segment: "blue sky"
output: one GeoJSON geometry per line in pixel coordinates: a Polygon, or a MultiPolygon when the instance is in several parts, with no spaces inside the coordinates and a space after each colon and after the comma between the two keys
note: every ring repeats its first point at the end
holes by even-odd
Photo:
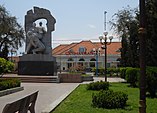
{"type": "MultiPolygon", "coordinates": [[[[102,34],[103,34],[104,28],[104,11],[107,11],[106,17],[107,21],[111,20],[113,15],[119,11],[117,10],[121,10],[128,5],[132,8],[134,8],[138,7],[139,1],[140,0],[0,0],[0,4],[5,6],[9,12],[12,16],[16,16],[19,23],[23,26],[24,26],[24,17],[27,11],[33,8],[33,6],[36,6],[50,10],[51,14],[55,17],[57,22],[56,21],[55,29],[56,29],[52,34],[53,48],[60,44],[66,43],[77,42],[81,41],[82,40],[88,40],[99,41],[98,37],[102,34]]],[[[109,29],[109,25],[107,23],[107,31],[114,35],[109,29]]]]}

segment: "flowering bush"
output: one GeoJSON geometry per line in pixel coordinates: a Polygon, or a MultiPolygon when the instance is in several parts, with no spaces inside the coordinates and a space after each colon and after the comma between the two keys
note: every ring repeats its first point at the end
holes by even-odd
{"type": "Polygon", "coordinates": [[[69,72],[84,72],[85,68],[84,66],[80,65],[75,65],[77,66],[73,66],[69,68],[69,72]]]}

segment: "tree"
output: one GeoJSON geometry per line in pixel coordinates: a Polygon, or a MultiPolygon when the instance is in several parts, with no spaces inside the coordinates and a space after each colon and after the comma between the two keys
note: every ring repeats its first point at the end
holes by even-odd
{"type": "Polygon", "coordinates": [[[24,32],[24,31],[20,24],[17,23],[17,21],[16,17],[10,15],[6,9],[5,8],[5,7],[0,5],[0,57],[2,57],[6,59],[7,59],[9,51],[9,49],[13,49],[17,50],[20,46],[21,47],[25,39],[24,32]]]}
{"type": "Polygon", "coordinates": [[[129,51],[128,49],[129,55],[129,59],[130,61],[129,62],[131,67],[139,67],[139,45],[138,30],[138,20],[133,20],[130,22],[129,37],[129,45],[128,43],[129,47],[129,51]]]}
{"type": "Polygon", "coordinates": [[[147,43],[147,65],[152,66],[157,66],[157,45],[156,47],[157,41],[157,1],[155,0],[146,0],[146,7],[147,23],[147,36],[146,41],[147,39],[146,43],[147,41],[146,45],[147,43]]]}
{"type": "Polygon", "coordinates": [[[137,19],[137,13],[138,15],[137,9],[132,9],[128,6],[129,7],[125,8],[124,9],[119,11],[113,15],[113,18],[110,23],[111,23],[113,29],[120,35],[122,44],[121,53],[120,65],[126,67],[126,66],[137,67],[139,66],[139,60],[138,58],[139,54],[138,50],[139,46],[138,37],[138,23],[139,23],[137,19]]]}

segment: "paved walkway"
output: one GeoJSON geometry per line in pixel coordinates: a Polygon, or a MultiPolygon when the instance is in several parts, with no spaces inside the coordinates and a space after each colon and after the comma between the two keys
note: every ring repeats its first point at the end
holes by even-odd
{"type": "MultiPolygon", "coordinates": [[[[39,90],[39,94],[37,98],[35,109],[36,109],[36,113],[48,113],[66,97],[80,84],[78,83],[22,83],[22,86],[24,86],[24,90],[19,92],[8,95],[1,97],[0,98],[0,113],[2,113],[2,110],[6,104],[12,102],[29,94],[38,90],[39,90]]],[[[113,82],[122,82],[125,80],[118,78],[108,78],[108,81],[113,82]]],[[[104,80],[104,78],[96,77],[94,77],[94,81],[97,81],[104,80]]],[[[83,82],[83,84],[86,83],[90,83],[88,82],[83,82]]]]}

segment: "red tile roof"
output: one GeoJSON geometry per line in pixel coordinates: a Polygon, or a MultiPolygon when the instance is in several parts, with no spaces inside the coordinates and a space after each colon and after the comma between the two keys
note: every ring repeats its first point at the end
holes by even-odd
{"type": "MultiPolygon", "coordinates": [[[[81,47],[85,47],[86,49],[86,53],[90,53],[93,49],[93,48],[97,49],[102,47],[103,46],[99,43],[101,42],[92,42],[89,40],[85,41],[83,41],[76,43],[66,44],[62,44],[53,49],[52,52],[53,55],[64,55],[68,52],[69,52],[70,49],[74,51],[73,52],[77,53],[79,52],[79,48],[81,47]]],[[[121,42],[113,42],[109,45],[107,45],[107,54],[111,54],[114,55],[119,54],[121,53],[117,52],[121,47],[121,42]]],[[[104,50],[102,49],[100,50],[101,54],[104,54],[104,50]]]]}

